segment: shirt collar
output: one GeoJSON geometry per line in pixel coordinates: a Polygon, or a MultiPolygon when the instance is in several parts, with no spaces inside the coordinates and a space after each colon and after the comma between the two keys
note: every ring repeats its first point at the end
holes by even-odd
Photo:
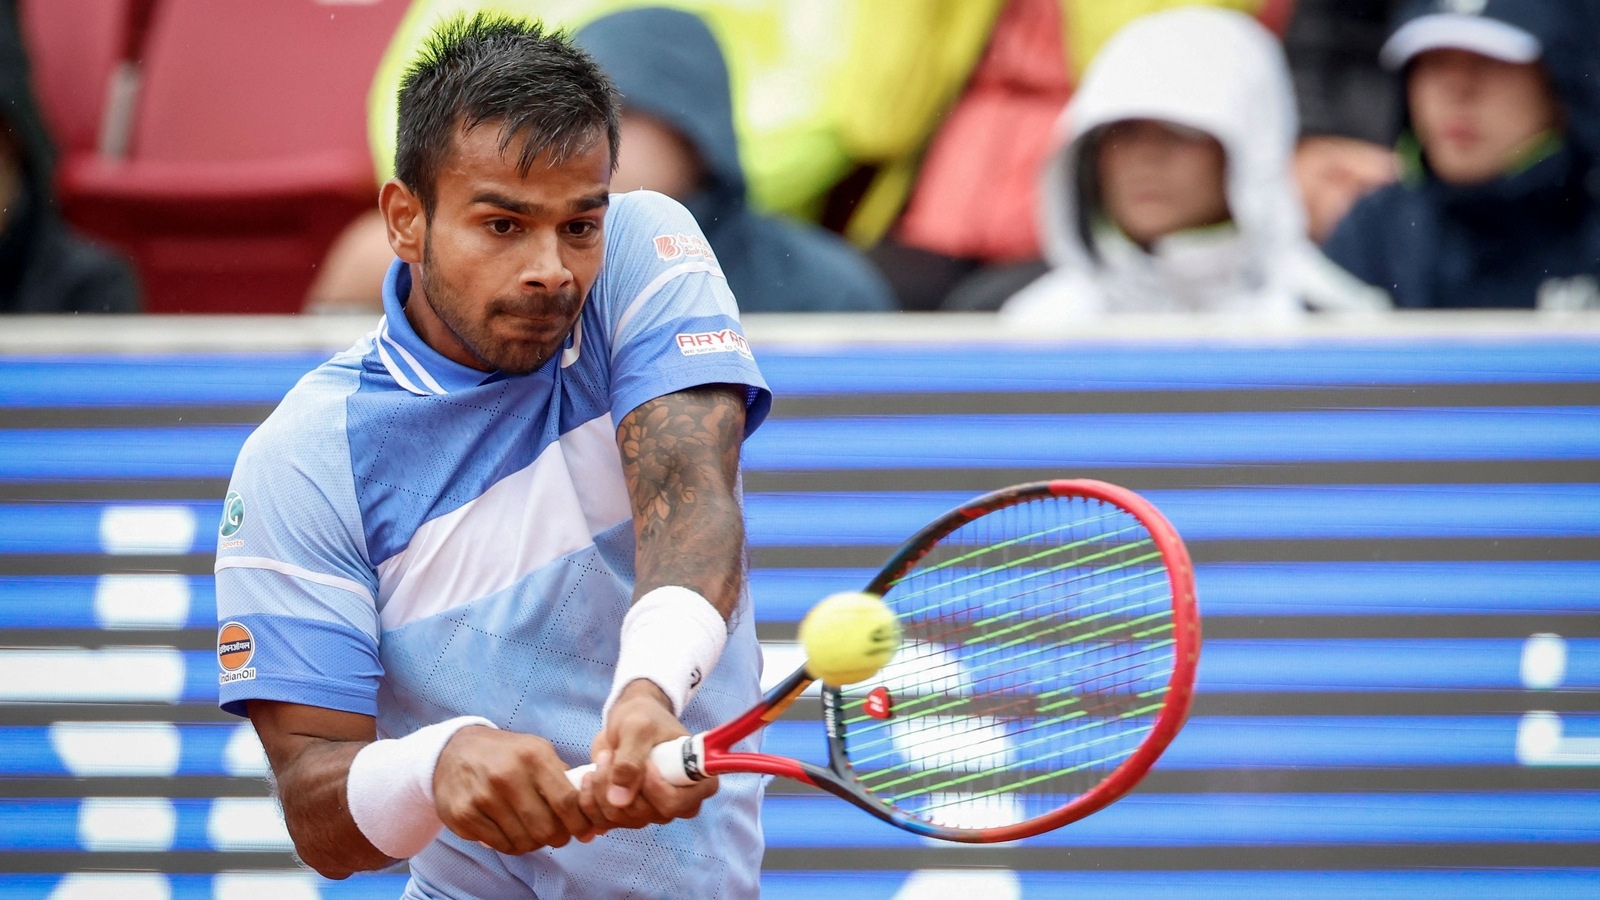
{"type": "Polygon", "coordinates": [[[391,265],[383,284],[384,317],[378,324],[376,346],[380,360],[399,385],[411,393],[424,396],[445,394],[478,386],[497,377],[496,373],[483,372],[450,360],[431,347],[416,334],[404,312],[405,299],[409,297],[411,286],[410,266],[397,259],[391,265]]]}

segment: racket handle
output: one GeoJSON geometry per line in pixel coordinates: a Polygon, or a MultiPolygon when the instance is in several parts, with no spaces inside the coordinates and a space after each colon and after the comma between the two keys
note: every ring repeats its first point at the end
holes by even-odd
{"type": "MultiPolygon", "coordinates": [[[[704,774],[696,775],[691,773],[688,767],[687,755],[693,753],[697,760],[703,752],[703,742],[698,737],[686,735],[657,745],[652,750],[650,756],[651,763],[668,783],[678,786],[688,786],[704,778],[704,774]]],[[[566,775],[574,787],[580,786],[584,775],[595,770],[595,764],[589,763],[567,770],[566,775]]]]}

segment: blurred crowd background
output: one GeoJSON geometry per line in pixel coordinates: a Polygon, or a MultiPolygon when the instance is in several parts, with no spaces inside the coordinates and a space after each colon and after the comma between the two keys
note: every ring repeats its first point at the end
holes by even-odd
{"type": "Polygon", "coordinates": [[[525,15],[571,30],[619,84],[626,116],[615,189],[651,188],[679,198],[696,214],[745,312],[993,311],[1019,323],[1075,322],[1120,313],[1219,313],[1257,320],[1380,314],[1389,308],[1600,308],[1600,0],[655,0],[283,0],[267,4],[202,0],[0,0],[0,309],[11,312],[277,313],[376,310],[389,247],[375,192],[392,171],[395,92],[409,60],[442,17],[483,8],[525,15]]]}

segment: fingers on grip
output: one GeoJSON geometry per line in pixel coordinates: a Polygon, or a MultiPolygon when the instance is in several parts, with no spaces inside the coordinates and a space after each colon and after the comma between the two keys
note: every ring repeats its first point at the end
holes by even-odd
{"type": "Polygon", "coordinates": [[[689,735],[656,745],[652,750],[650,756],[651,762],[667,783],[677,786],[689,786],[699,780],[690,774],[685,764],[685,753],[692,739],[689,735]]]}
{"type": "Polygon", "coordinates": [[[566,770],[565,774],[574,788],[580,788],[585,775],[595,771],[596,766],[592,763],[589,763],[566,770]]]}
{"type": "MultiPolygon", "coordinates": [[[[699,780],[691,776],[685,765],[684,756],[686,746],[692,739],[689,735],[659,744],[653,748],[650,755],[651,762],[668,783],[677,786],[688,786],[699,780]]],[[[581,787],[583,776],[596,770],[595,764],[590,763],[566,770],[566,776],[574,787],[581,787]]]]}

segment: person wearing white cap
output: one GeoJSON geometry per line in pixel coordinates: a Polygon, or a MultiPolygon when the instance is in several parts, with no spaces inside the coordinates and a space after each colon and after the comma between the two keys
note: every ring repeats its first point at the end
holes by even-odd
{"type": "Polygon", "coordinates": [[[1389,308],[1386,297],[1332,265],[1306,236],[1304,211],[1292,177],[1291,162],[1297,130],[1295,103],[1283,50],[1273,35],[1249,16],[1230,10],[1194,7],[1146,15],[1125,26],[1101,49],[1057,124],[1058,147],[1047,162],[1041,180],[1040,225],[1051,270],[1010,298],[999,310],[1003,320],[1028,326],[1076,323],[1116,314],[1213,314],[1251,321],[1294,321],[1310,309],[1374,312],[1389,308]]]}
{"type": "Polygon", "coordinates": [[[1326,243],[1328,256],[1367,282],[1390,291],[1397,306],[1408,308],[1600,306],[1600,25],[1600,11],[1592,0],[1424,0],[1404,7],[1379,59],[1402,75],[1405,125],[1400,147],[1406,170],[1401,181],[1360,200],[1326,243]]]}

